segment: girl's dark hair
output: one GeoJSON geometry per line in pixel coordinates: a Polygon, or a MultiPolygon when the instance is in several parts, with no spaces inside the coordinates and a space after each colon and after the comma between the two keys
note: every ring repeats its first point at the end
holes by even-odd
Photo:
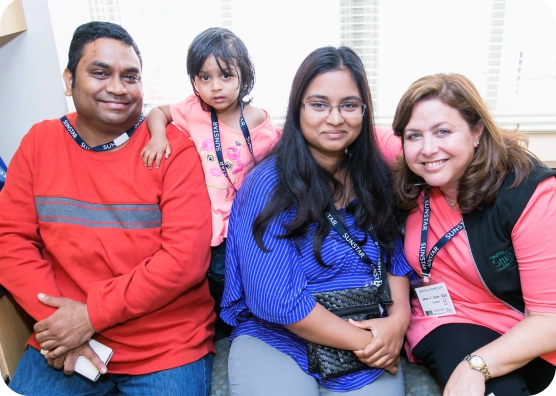
{"type": "Polygon", "coordinates": [[[199,99],[203,110],[209,111],[210,107],[201,98],[194,81],[199,74],[205,61],[210,55],[214,55],[222,73],[229,73],[234,70],[236,75],[237,73],[239,84],[238,106],[242,101],[247,104],[252,101],[248,96],[252,90],[255,82],[255,69],[245,45],[243,41],[228,29],[217,27],[206,29],[193,40],[188,50],[187,59],[187,71],[195,94],[199,99]]]}
{"type": "MultiPolygon", "coordinates": [[[[482,124],[484,128],[471,162],[460,179],[457,199],[461,212],[466,213],[478,208],[493,204],[504,179],[509,171],[515,172],[515,180],[510,189],[520,184],[533,169],[532,154],[527,151],[527,138],[522,134],[500,128],[495,122],[474,84],[464,76],[459,74],[436,74],[423,77],[414,82],[403,95],[398,105],[393,122],[394,133],[404,141],[404,131],[410,120],[415,104],[425,100],[437,100],[457,110],[472,131],[482,124]]],[[[423,188],[422,180],[408,167],[405,156],[401,156],[395,166],[394,179],[394,191],[402,209],[410,209],[414,207],[423,188]]]]}
{"type": "Polygon", "coordinates": [[[324,47],[316,50],[307,56],[300,66],[293,81],[281,140],[268,156],[275,156],[278,178],[277,185],[270,199],[253,224],[253,233],[258,246],[264,251],[268,251],[263,245],[263,236],[270,222],[279,214],[292,208],[296,210],[294,220],[284,225],[287,231],[279,237],[292,238],[304,235],[312,223],[318,223],[313,240],[313,251],[318,262],[323,264],[321,249],[323,242],[328,235],[331,227],[325,216],[330,206],[334,204],[334,199],[346,197],[346,184],[336,180],[333,175],[318,164],[313,157],[302,134],[300,123],[303,96],[310,83],[318,76],[324,73],[342,70],[348,71],[358,88],[362,101],[366,105],[361,132],[355,141],[349,146],[340,166],[345,170],[357,199],[353,212],[359,228],[366,229],[372,224],[381,242],[390,252],[393,248],[398,229],[396,221],[397,209],[391,190],[390,171],[378,147],[373,128],[373,111],[370,91],[363,64],[354,51],[346,47],[324,47]]]}

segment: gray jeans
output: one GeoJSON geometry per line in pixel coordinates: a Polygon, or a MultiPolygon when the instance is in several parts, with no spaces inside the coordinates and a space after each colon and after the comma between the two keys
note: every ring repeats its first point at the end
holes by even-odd
{"type": "Polygon", "coordinates": [[[324,396],[341,395],[350,396],[377,395],[400,396],[405,395],[403,376],[400,364],[397,375],[392,375],[386,372],[376,380],[360,389],[349,392],[334,392],[322,387],[315,378],[303,372],[295,360],[289,356],[283,353],[254,337],[244,335],[234,339],[231,348],[228,363],[228,377],[230,396],[324,396]]]}

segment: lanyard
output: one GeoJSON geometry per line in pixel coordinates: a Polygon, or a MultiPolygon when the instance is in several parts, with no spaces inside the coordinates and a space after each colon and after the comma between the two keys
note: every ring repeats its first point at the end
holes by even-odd
{"type": "Polygon", "coordinates": [[[61,117],[60,119],[62,123],[65,127],[68,132],[80,147],[86,150],[91,150],[99,152],[102,151],[106,151],[116,147],[120,146],[126,142],[130,138],[133,133],[142,122],[145,118],[145,114],[142,113],[140,118],[138,122],[131,128],[115,139],[111,142],[93,147],[88,146],[79,135],[69,121],[66,116],[61,117]]]}
{"type": "MultiPolygon", "coordinates": [[[[223,158],[218,119],[215,110],[211,107],[211,112],[212,128],[214,144],[215,150],[219,164],[224,175],[228,180],[233,187],[233,183],[229,177],[226,164],[223,158]]],[[[243,102],[240,106],[240,114],[239,121],[241,130],[247,144],[249,150],[254,159],[255,159],[250,135],[249,130],[243,116],[243,102]]]]}
{"type": "Polygon", "coordinates": [[[380,292],[381,300],[383,304],[387,305],[391,304],[389,284],[387,278],[385,265],[382,259],[382,253],[376,233],[371,225],[368,230],[368,232],[376,247],[378,254],[377,259],[378,265],[374,264],[348,232],[338,219],[337,213],[335,209],[332,209],[326,213],[327,219],[336,231],[344,240],[356,253],[360,257],[362,261],[371,266],[374,280],[374,285],[380,288],[380,292]],[[383,280],[383,273],[384,277],[384,283],[383,280]]]}
{"type": "Polygon", "coordinates": [[[431,208],[430,210],[430,190],[425,190],[424,203],[424,208],[421,235],[421,241],[419,251],[419,260],[425,284],[429,282],[430,275],[432,268],[432,264],[435,257],[442,247],[447,243],[464,228],[463,219],[442,237],[438,241],[429,252],[428,257],[426,254],[431,208]]]}
{"type": "Polygon", "coordinates": [[[362,261],[371,266],[373,273],[375,286],[380,286],[382,283],[381,269],[382,265],[381,251],[380,247],[375,239],[376,235],[373,229],[369,227],[369,232],[378,252],[378,266],[374,264],[366,254],[339,221],[335,213],[331,211],[326,213],[327,219],[336,231],[344,240],[356,253],[360,257],[362,261]]]}

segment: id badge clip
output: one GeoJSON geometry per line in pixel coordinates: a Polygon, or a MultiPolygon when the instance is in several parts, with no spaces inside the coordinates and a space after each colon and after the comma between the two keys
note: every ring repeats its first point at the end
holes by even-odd
{"type": "Polygon", "coordinates": [[[410,284],[413,289],[416,289],[420,287],[425,286],[430,284],[430,278],[429,274],[423,273],[421,273],[422,277],[416,277],[416,279],[414,279],[410,280],[410,284]]]}

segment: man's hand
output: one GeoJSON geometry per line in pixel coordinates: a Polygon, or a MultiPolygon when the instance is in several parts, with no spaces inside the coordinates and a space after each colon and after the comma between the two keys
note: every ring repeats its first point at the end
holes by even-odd
{"type": "Polygon", "coordinates": [[[60,357],[54,359],[52,358],[47,358],[47,363],[51,366],[57,369],[63,369],[65,374],[69,375],[74,372],[76,361],[79,356],[83,356],[89,359],[102,375],[107,372],[107,368],[99,357],[90,346],[88,342],[86,342],[78,347],[67,352],[60,357]]]}
{"type": "Polygon", "coordinates": [[[73,349],[81,346],[89,340],[95,332],[90,321],[86,305],[70,299],[64,298],[57,298],[40,293],[38,297],[41,302],[47,305],[58,308],[56,312],[49,317],[35,324],[34,329],[36,333],[36,338],[42,349],[48,350],[46,357],[54,360],[60,358],[69,351],[73,349]]]}
{"type": "Polygon", "coordinates": [[[392,317],[367,320],[359,322],[349,319],[349,323],[357,327],[364,329],[371,330],[374,336],[373,340],[364,350],[354,351],[359,360],[371,367],[382,368],[393,374],[397,374],[397,367],[399,363],[399,355],[403,342],[405,331],[398,326],[397,323],[392,317]]]}

